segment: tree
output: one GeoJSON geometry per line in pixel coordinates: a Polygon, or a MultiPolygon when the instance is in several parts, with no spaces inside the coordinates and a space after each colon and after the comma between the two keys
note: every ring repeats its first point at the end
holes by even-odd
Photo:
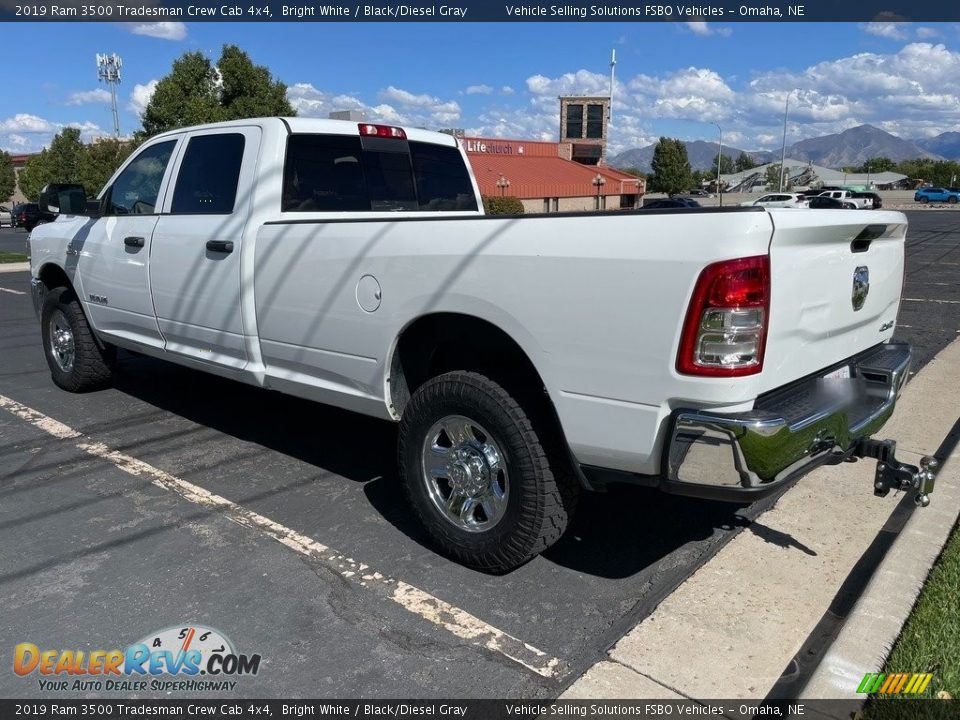
{"type": "Polygon", "coordinates": [[[175,61],[170,74],[159,80],[142,116],[143,134],[149,136],[168,130],[186,126],[228,120],[267,116],[288,116],[296,114],[286,98],[286,85],[273,79],[267,67],[254,65],[247,54],[234,45],[224,45],[216,68],[200,52],[187,52],[175,61]]]}
{"type": "Polygon", "coordinates": [[[79,129],[66,127],[54,138],[49,147],[30,157],[18,178],[21,191],[30,201],[36,201],[45,184],[58,182],[82,184],[89,195],[97,193],[134,148],[134,143],[113,139],[102,139],[86,145],[81,142],[79,129]]]}
{"type": "Polygon", "coordinates": [[[744,152],[741,151],[735,162],[735,172],[741,172],[752,169],[757,166],[757,165],[751,157],[744,152]]]}
{"type": "Polygon", "coordinates": [[[653,172],[650,183],[652,191],[673,194],[688,190],[693,183],[692,173],[684,143],[678,139],[661,137],[655,148],[651,165],[653,172]]]}
{"type": "Polygon", "coordinates": [[[16,176],[11,156],[5,151],[0,150],[0,200],[8,200],[13,194],[16,187],[16,176]]]}
{"type": "Polygon", "coordinates": [[[881,156],[868,159],[863,165],[856,169],[856,172],[863,173],[877,173],[889,171],[893,171],[896,167],[896,163],[888,157],[881,156]]]}
{"type": "MultiPolygon", "coordinates": [[[[781,180],[780,176],[781,172],[781,165],[777,163],[768,166],[766,172],[766,181],[769,191],[776,191],[780,190],[780,186],[781,180]]],[[[789,190],[790,186],[789,177],[784,176],[782,190],[789,190]]]]}
{"type": "Polygon", "coordinates": [[[113,138],[104,138],[86,146],[80,172],[77,181],[81,183],[89,196],[96,195],[113,174],[132,152],[136,146],[135,142],[121,140],[113,138]]]}
{"type": "MultiPolygon", "coordinates": [[[[732,159],[726,154],[719,155],[720,163],[720,174],[730,174],[734,172],[734,165],[732,159]]],[[[714,179],[717,174],[717,157],[714,157],[712,164],[711,175],[714,179]]]]}

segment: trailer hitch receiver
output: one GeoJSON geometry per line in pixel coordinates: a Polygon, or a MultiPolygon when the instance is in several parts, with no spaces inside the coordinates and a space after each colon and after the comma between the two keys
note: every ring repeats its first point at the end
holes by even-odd
{"type": "Polygon", "coordinates": [[[898,461],[895,456],[897,442],[890,440],[876,440],[869,438],[863,438],[858,443],[854,451],[855,456],[861,458],[872,458],[877,460],[874,482],[874,496],[885,497],[891,489],[899,491],[915,491],[914,503],[922,508],[930,504],[929,495],[934,488],[939,462],[934,456],[925,456],[920,460],[920,467],[898,461]]]}

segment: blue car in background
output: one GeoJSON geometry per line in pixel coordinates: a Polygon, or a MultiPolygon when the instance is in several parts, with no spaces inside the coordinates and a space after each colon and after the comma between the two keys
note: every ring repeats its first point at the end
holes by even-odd
{"type": "Polygon", "coordinates": [[[915,193],[914,200],[917,202],[929,203],[930,202],[944,202],[952,204],[956,204],[960,199],[960,193],[955,190],[951,189],[936,187],[927,187],[918,189],[915,193]]]}

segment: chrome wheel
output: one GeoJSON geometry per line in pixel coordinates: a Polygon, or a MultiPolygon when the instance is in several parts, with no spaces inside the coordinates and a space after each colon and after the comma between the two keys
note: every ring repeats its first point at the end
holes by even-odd
{"type": "Polygon", "coordinates": [[[421,454],[422,479],[432,503],[445,519],[459,529],[471,532],[484,532],[495,526],[502,518],[506,510],[509,490],[509,482],[503,453],[494,437],[478,423],[464,416],[450,415],[442,418],[432,426],[426,435],[421,454]]]}
{"type": "Polygon", "coordinates": [[[57,365],[63,372],[69,372],[73,369],[75,358],[75,343],[72,329],[64,313],[58,309],[53,312],[49,321],[50,354],[57,365]]]}

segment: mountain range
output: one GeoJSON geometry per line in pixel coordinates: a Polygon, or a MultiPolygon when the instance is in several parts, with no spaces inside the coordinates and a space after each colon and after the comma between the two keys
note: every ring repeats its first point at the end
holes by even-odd
{"type": "MultiPolygon", "coordinates": [[[[838,133],[799,141],[786,148],[787,157],[798,160],[804,160],[823,167],[837,168],[862,165],[866,160],[876,157],[886,157],[896,162],[909,159],[920,158],[960,160],[960,132],[946,132],[932,138],[913,140],[905,140],[869,124],[865,124],[838,133]]],[[[698,140],[685,142],[689,161],[693,170],[708,170],[712,168],[718,152],[718,143],[698,140]]],[[[628,150],[610,158],[609,163],[615,167],[635,167],[650,173],[654,144],[645,147],[628,150]]],[[[743,151],[758,164],[778,161],[780,153],[771,151],[751,151],[723,145],[722,152],[735,160],[743,151]]]]}

